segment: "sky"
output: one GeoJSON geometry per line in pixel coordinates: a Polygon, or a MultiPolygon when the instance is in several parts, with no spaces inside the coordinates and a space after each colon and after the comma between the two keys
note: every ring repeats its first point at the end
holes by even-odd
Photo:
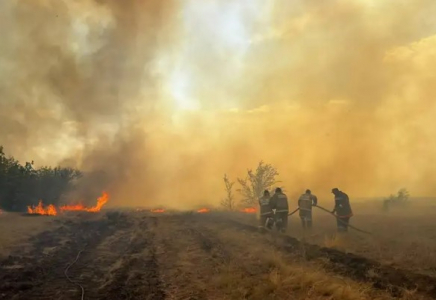
{"type": "Polygon", "coordinates": [[[417,196],[436,195],[435,86],[436,48],[436,3],[432,0],[291,0],[252,1],[210,0],[203,1],[185,0],[154,1],[150,0],[56,0],[26,1],[0,1],[0,28],[4,28],[0,48],[0,143],[8,153],[23,161],[34,160],[37,165],[60,165],[80,168],[89,174],[79,190],[95,195],[105,188],[112,194],[112,205],[167,205],[179,208],[218,203],[225,193],[222,178],[226,172],[233,181],[262,160],[277,167],[283,185],[292,200],[309,187],[324,201],[331,201],[330,189],[337,186],[353,197],[386,196],[404,187],[417,196]]]}

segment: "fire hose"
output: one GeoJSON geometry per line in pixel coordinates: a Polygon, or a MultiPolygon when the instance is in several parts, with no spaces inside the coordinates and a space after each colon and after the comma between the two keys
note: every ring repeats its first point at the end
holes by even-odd
{"type": "Polygon", "coordinates": [[[77,255],[75,260],[70,264],[67,267],[64,272],[65,277],[69,280],[68,281],[76,285],[81,288],[81,300],[84,300],[85,291],[83,286],[77,282],[72,280],[68,275],[68,271],[70,267],[74,265],[78,260],[81,254],[85,249],[84,247],[83,249],[79,251],[77,255]]]}
{"type": "Polygon", "coordinates": [[[288,214],[288,216],[292,216],[294,214],[298,211],[299,211],[299,208],[298,208],[292,212],[288,214]]]}
{"type": "Polygon", "coordinates": [[[367,234],[372,235],[372,233],[362,230],[347,223],[342,220],[336,215],[330,211],[320,206],[316,205],[314,206],[328,213],[334,217],[341,223],[348,226],[349,227],[359,232],[367,234]]]}

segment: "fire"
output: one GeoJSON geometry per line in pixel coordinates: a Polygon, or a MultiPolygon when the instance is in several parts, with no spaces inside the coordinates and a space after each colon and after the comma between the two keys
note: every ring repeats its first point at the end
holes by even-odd
{"type": "MultiPolygon", "coordinates": [[[[105,192],[97,199],[97,204],[92,207],[86,207],[82,204],[60,206],[59,209],[61,212],[68,211],[78,211],[95,212],[99,212],[103,206],[107,203],[109,199],[109,195],[105,192]]],[[[28,206],[28,214],[53,215],[57,215],[58,211],[54,205],[48,205],[45,209],[41,200],[37,206],[28,206]]]]}
{"type": "Polygon", "coordinates": [[[163,209],[151,209],[150,211],[153,213],[163,213],[166,211],[163,209]]]}
{"type": "Polygon", "coordinates": [[[245,208],[241,210],[241,212],[248,213],[256,213],[257,211],[257,209],[253,207],[249,208],[245,208]]]}
{"type": "Polygon", "coordinates": [[[206,213],[210,212],[210,210],[206,208],[200,208],[202,209],[198,209],[197,212],[200,213],[206,213]]]}
{"type": "Polygon", "coordinates": [[[101,196],[97,199],[97,203],[96,206],[90,208],[84,209],[88,212],[99,212],[104,205],[108,202],[109,196],[106,192],[103,192],[102,196],[101,196]]]}
{"type": "Polygon", "coordinates": [[[50,215],[55,216],[53,215],[57,215],[57,211],[54,205],[50,204],[45,208],[44,209],[42,201],[40,199],[38,206],[28,206],[28,213],[31,214],[50,215]]]}
{"type": "Polygon", "coordinates": [[[88,208],[83,205],[84,204],[69,205],[65,205],[60,207],[61,212],[62,211],[78,211],[95,212],[99,212],[104,205],[108,202],[109,196],[106,192],[103,192],[102,196],[101,196],[97,199],[97,203],[95,206],[88,208]]]}
{"type": "Polygon", "coordinates": [[[79,204],[75,205],[65,205],[60,207],[60,210],[63,211],[81,211],[85,210],[85,206],[84,208],[83,204],[79,204]]]}

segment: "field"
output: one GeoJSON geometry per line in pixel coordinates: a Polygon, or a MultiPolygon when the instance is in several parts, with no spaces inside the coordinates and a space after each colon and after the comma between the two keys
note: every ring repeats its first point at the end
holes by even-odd
{"type": "Polygon", "coordinates": [[[436,209],[430,205],[423,210],[417,207],[403,211],[393,211],[387,215],[377,212],[375,208],[354,206],[359,211],[351,224],[374,233],[367,235],[351,231],[346,235],[335,235],[335,222],[330,215],[314,211],[314,227],[309,233],[301,230],[298,217],[291,217],[288,235],[258,232],[256,215],[237,213],[170,213],[156,214],[146,211],[121,210],[96,213],[73,213],[55,217],[31,216],[3,213],[0,217],[2,232],[0,236],[0,299],[236,299],[436,299],[436,209]]]}

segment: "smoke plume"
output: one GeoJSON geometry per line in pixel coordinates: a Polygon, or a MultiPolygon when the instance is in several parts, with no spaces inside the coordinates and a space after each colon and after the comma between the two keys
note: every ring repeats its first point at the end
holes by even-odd
{"type": "Polygon", "coordinates": [[[0,3],[0,27],[3,33],[0,45],[0,142],[9,153],[21,159],[31,159],[44,164],[60,164],[78,167],[91,174],[81,184],[81,190],[93,194],[107,188],[116,205],[170,205],[181,208],[200,203],[216,204],[223,195],[222,175],[243,176],[246,168],[253,167],[262,159],[276,166],[286,189],[293,198],[308,187],[317,194],[328,198],[330,188],[338,187],[352,196],[374,196],[388,194],[406,186],[415,195],[434,195],[436,175],[433,164],[436,160],[435,92],[436,42],[436,3],[431,0],[402,1],[340,0],[206,1],[96,0],[65,1],[45,0],[41,1],[4,1],[0,3]]]}

